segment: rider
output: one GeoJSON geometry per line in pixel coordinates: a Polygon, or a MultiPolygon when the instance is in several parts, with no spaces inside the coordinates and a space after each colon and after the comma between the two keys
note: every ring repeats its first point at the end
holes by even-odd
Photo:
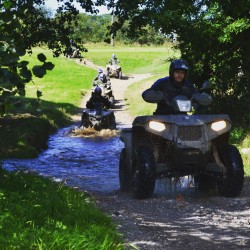
{"type": "Polygon", "coordinates": [[[98,75],[94,78],[93,82],[93,86],[98,86],[98,83],[99,85],[101,80],[101,83],[104,83],[106,88],[110,89],[111,87],[111,85],[110,78],[108,77],[104,74],[102,69],[99,69],[98,71],[98,75]]]}
{"type": "Polygon", "coordinates": [[[120,62],[114,53],[113,55],[112,53],[112,57],[109,61],[109,65],[110,63],[111,65],[120,63],[120,62]]]}
{"type": "Polygon", "coordinates": [[[103,106],[103,108],[109,109],[111,106],[111,104],[109,100],[103,96],[102,95],[102,90],[101,88],[97,86],[95,89],[93,94],[89,100],[88,102],[87,100],[86,107],[88,109],[92,109],[94,108],[94,104],[97,102],[101,102],[103,106]]]}
{"type": "Polygon", "coordinates": [[[176,113],[173,108],[170,104],[171,100],[178,95],[183,95],[190,99],[191,99],[196,92],[196,89],[188,79],[187,81],[189,69],[187,62],[181,59],[177,59],[172,61],[170,65],[169,72],[169,76],[157,80],[149,89],[145,90],[142,94],[142,98],[147,102],[153,103],[157,103],[157,108],[153,115],[159,115],[174,114],[176,113]],[[159,99],[160,96],[160,101],[159,99]]]}
{"type": "Polygon", "coordinates": [[[94,78],[93,82],[93,86],[96,86],[97,85],[97,81],[100,80],[104,83],[107,83],[110,79],[104,74],[102,69],[99,69],[98,72],[97,76],[94,78]]]}

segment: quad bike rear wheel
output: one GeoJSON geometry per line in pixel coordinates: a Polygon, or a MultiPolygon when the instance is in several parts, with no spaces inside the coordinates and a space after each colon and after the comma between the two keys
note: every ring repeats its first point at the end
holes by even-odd
{"type": "Polygon", "coordinates": [[[235,197],[239,196],[243,187],[244,177],[244,172],[242,159],[240,154],[238,150],[235,146],[229,145],[227,145],[221,150],[219,154],[221,160],[226,168],[227,172],[224,177],[218,179],[217,184],[218,190],[221,195],[227,197],[235,197]]]}
{"type": "Polygon", "coordinates": [[[119,165],[119,173],[120,191],[123,192],[127,192],[129,191],[131,186],[130,183],[130,176],[128,167],[127,163],[126,152],[125,148],[123,148],[120,154],[119,165]]]}
{"type": "Polygon", "coordinates": [[[109,100],[111,104],[111,108],[115,107],[114,106],[114,101],[115,103],[114,98],[112,95],[109,99],[109,100]]]}
{"type": "Polygon", "coordinates": [[[153,153],[149,148],[142,146],[140,146],[135,152],[133,163],[132,183],[133,193],[135,197],[135,198],[142,199],[149,198],[153,195],[155,184],[155,176],[156,166],[154,157],[153,153]]]}

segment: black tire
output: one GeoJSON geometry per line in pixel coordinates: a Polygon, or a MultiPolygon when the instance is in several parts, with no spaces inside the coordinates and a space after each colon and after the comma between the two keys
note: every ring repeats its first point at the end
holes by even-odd
{"type": "Polygon", "coordinates": [[[154,156],[152,151],[148,148],[143,146],[140,146],[135,152],[133,163],[132,183],[133,193],[135,198],[140,199],[150,198],[153,194],[155,185],[155,173],[156,169],[154,156]]]}
{"type": "Polygon", "coordinates": [[[109,100],[111,104],[111,108],[115,107],[114,106],[114,97],[112,96],[108,98],[110,99],[109,100]]]}
{"type": "Polygon", "coordinates": [[[126,151],[125,148],[123,148],[120,154],[119,165],[119,175],[120,191],[123,192],[129,192],[131,187],[130,182],[130,176],[127,161],[126,151]]]}
{"type": "Polygon", "coordinates": [[[122,79],[122,71],[119,71],[118,76],[119,79],[122,79]]]}
{"type": "Polygon", "coordinates": [[[115,130],[116,128],[116,123],[114,114],[113,114],[110,119],[110,127],[109,125],[110,129],[115,130]]]}
{"type": "Polygon", "coordinates": [[[242,159],[238,149],[234,146],[230,145],[226,145],[219,153],[220,158],[227,170],[226,176],[222,177],[224,178],[219,178],[217,182],[218,192],[219,190],[220,195],[227,197],[235,197],[239,196],[242,190],[244,181],[244,169],[242,159]]]}
{"type": "Polygon", "coordinates": [[[203,193],[208,193],[212,192],[216,190],[216,184],[217,186],[216,179],[216,178],[212,176],[203,174],[199,174],[194,177],[194,179],[195,185],[197,189],[198,190],[203,193]]]}

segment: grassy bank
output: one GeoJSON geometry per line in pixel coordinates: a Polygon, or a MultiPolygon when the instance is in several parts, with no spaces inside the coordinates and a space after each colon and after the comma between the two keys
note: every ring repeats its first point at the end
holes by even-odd
{"type": "Polygon", "coordinates": [[[115,226],[112,224],[111,219],[95,208],[92,198],[79,190],[75,190],[36,175],[19,172],[9,172],[2,170],[0,176],[0,249],[7,250],[16,249],[38,249],[42,250],[53,249],[102,250],[115,250],[123,249],[122,245],[121,236],[117,232],[115,226]]]}
{"type": "Polygon", "coordinates": [[[32,56],[25,56],[24,60],[30,60],[30,67],[38,63],[36,59],[37,54],[42,52],[46,54],[47,60],[52,62],[56,67],[52,71],[48,71],[43,79],[35,78],[32,83],[27,84],[26,89],[26,98],[21,98],[22,102],[18,102],[18,105],[9,107],[9,113],[13,113],[0,118],[0,158],[24,158],[37,157],[41,149],[45,149],[48,136],[59,128],[67,126],[71,123],[71,115],[81,112],[80,105],[82,95],[91,88],[93,79],[96,74],[95,70],[84,67],[69,59],[62,57],[54,58],[50,52],[39,49],[34,49],[32,56]],[[42,96],[38,102],[36,94],[37,90],[42,91],[42,96]],[[42,141],[39,146],[36,143],[40,141],[42,141]]]}

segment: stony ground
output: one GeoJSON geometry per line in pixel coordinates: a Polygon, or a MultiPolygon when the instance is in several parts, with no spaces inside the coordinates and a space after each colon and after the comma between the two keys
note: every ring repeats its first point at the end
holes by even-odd
{"type": "MultiPolygon", "coordinates": [[[[116,190],[110,193],[93,193],[96,200],[96,205],[110,216],[117,225],[125,240],[127,249],[153,250],[164,249],[250,249],[250,180],[246,178],[241,196],[237,198],[229,198],[219,197],[217,193],[207,195],[203,195],[197,192],[194,188],[191,180],[185,180],[174,185],[165,180],[157,181],[154,195],[152,198],[144,200],[137,200],[130,195],[116,190]]],[[[118,126],[131,125],[133,118],[127,112],[123,94],[128,85],[148,77],[149,74],[142,75],[124,76],[123,80],[115,79],[111,80],[114,91],[114,95],[117,101],[114,111],[118,126]]],[[[93,67],[97,69],[98,67],[87,61],[85,66],[93,67]]],[[[82,104],[86,103],[86,99],[84,99],[82,104]]]]}

